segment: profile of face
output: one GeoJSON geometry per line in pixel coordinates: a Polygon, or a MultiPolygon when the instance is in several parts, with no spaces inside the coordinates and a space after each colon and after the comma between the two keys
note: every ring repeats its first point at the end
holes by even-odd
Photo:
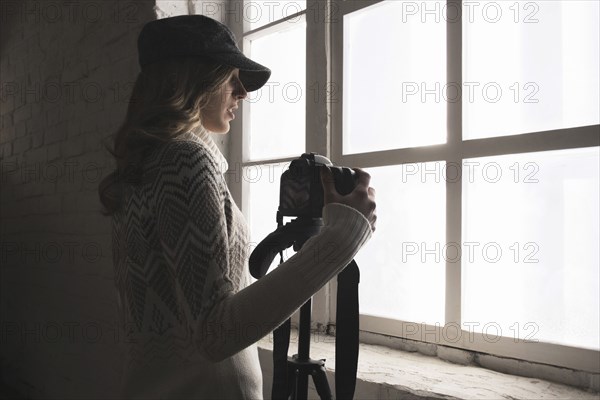
{"type": "Polygon", "coordinates": [[[242,83],[239,78],[239,69],[235,68],[229,77],[215,92],[210,95],[207,106],[201,110],[202,123],[205,129],[215,133],[227,133],[230,129],[230,121],[235,119],[234,111],[238,108],[238,102],[246,97],[247,93],[242,83]]]}

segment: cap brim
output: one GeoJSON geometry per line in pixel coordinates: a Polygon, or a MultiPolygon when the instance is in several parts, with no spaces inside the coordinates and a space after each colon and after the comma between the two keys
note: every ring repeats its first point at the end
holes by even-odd
{"type": "Polygon", "coordinates": [[[220,63],[238,68],[239,68],[239,77],[247,92],[251,92],[260,89],[269,80],[271,73],[270,69],[246,57],[242,54],[228,53],[230,54],[219,54],[217,58],[220,63]]]}
{"type": "Polygon", "coordinates": [[[247,92],[252,92],[258,90],[269,80],[271,73],[270,69],[257,71],[251,70],[245,70],[240,68],[239,78],[247,92]]]}

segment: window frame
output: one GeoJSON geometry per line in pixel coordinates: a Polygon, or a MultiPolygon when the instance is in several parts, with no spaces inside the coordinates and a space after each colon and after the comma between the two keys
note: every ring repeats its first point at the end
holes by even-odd
{"type": "MultiPolygon", "coordinates": [[[[600,146],[600,125],[595,125],[519,134],[508,136],[462,140],[462,102],[447,102],[447,116],[448,138],[445,144],[422,147],[404,148],[343,155],[343,47],[344,15],[385,0],[307,0],[306,15],[306,43],[311,45],[306,48],[306,150],[328,156],[334,164],[366,168],[436,161],[441,161],[450,166],[462,165],[463,159],[600,146]],[[317,92],[316,101],[307,96],[313,93],[317,92]],[[326,63],[318,62],[325,56],[326,63]]],[[[361,331],[458,348],[596,373],[600,372],[599,351],[542,342],[529,342],[502,336],[497,342],[491,342],[482,334],[461,329],[459,342],[449,341],[444,330],[454,326],[461,327],[461,266],[447,259],[445,267],[446,279],[445,326],[421,324],[360,314],[361,331]],[[406,333],[406,325],[417,326],[419,330],[406,333]]],[[[462,243],[462,178],[446,181],[446,242],[462,243]]],[[[462,21],[446,22],[447,70],[447,82],[462,82],[462,21]]],[[[258,161],[245,161],[244,155],[248,153],[248,130],[242,121],[247,120],[249,111],[242,106],[242,118],[231,128],[237,140],[232,140],[230,155],[241,171],[244,167],[281,162],[288,162],[293,158],[258,161]]],[[[313,328],[322,330],[329,324],[335,324],[335,305],[336,281],[332,281],[313,297],[313,328]]],[[[242,178],[232,183],[232,194],[246,215],[248,210],[248,193],[242,178]]],[[[245,38],[244,25],[232,24],[237,37],[245,38]]],[[[446,5],[462,10],[462,0],[447,0],[446,5]]],[[[273,29],[281,20],[250,32],[251,36],[262,30],[273,29]]]]}
{"type": "MultiPolygon", "coordinates": [[[[301,17],[306,19],[306,44],[311,43],[306,50],[306,88],[304,88],[306,112],[305,123],[305,152],[315,152],[331,159],[330,148],[330,107],[325,94],[330,80],[329,53],[328,44],[330,40],[329,25],[330,2],[321,0],[306,0],[306,9],[302,11],[271,22],[256,29],[250,29],[250,22],[244,18],[234,18],[229,13],[227,23],[238,40],[238,44],[246,56],[250,57],[249,40],[277,31],[278,26],[286,21],[301,17]],[[315,62],[320,58],[327,62],[315,62]]],[[[240,117],[231,122],[229,154],[233,164],[228,174],[227,179],[231,194],[245,216],[249,216],[249,184],[243,177],[243,168],[272,164],[288,163],[296,157],[273,158],[257,160],[249,160],[250,147],[249,134],[250,126],[249,122],[250,111],[244,100],[240,105],[240,117]]],[[[325,332],[330,322],[330,303],[332,296],[331,285],[327,284],[312,297],[312,326],[315,331],[325,332]]],[[[245,0],[230,0],[232,10],[243,10],[245,0]]],[[[299,312],[292,317],[294,322],[298,322],[299,312]]],[[[273,223],[273,229],[277,226],[273,223]]]]}

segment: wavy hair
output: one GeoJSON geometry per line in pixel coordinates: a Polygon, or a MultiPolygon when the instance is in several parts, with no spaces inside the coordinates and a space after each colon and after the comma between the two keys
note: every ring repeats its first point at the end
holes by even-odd
{"type": "Polygon", "coordinates": [[[192,57],[181,57],[161,61],[148,65],[138,75],[132,90],[124,122],[113,135],[113,144],[104,146],[116,161],[116,169],[100,182],[98,191],[101,203],[104,207],[102,214],[106,216],[113,215],[120,208],[124,191],[124,185],[138,183],[141,177],[143,157],[151,150],[160,145],[171,141],[189,131],[194,131],[202,126],[201,111],[208,103],[211,94],[216,92],[227,79],[233,71],[232,67],[204,62],[192,57]]]}

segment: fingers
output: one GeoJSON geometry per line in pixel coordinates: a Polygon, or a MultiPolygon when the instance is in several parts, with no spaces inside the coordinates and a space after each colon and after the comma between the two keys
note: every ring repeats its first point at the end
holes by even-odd
{"type": "MultiPolygon", "coordinates": [[[[367,186],[367,193],[369,200],[369,209],[370,213],[368,218],[371,225],[371,229],[374,233],[376,229],[376,222],[377,218],[376,209],[376,201],[375,203],[376,192],[374,188],[369,186],[368,188],[367,186]]],[[[370,176],[369,179],[370,181],[370,176]]]]}
{"type": "Polygon", "coordinates": [[[371,177],[367,172],[359,168],[353,168],[357,175],[357,182],[355,190],[357,194],[358,193],[362,192],[363,200],[366,207],[364,214],[367,218],[371,226],[372,233],[376,231],[376,222],[377,218],[376,211],[376,205],[375,198],[376,192],[374,188],[369,186],[371,177]]]}
{"type": "Polygon", "coordinates": [[[375,189],[369,186],[371,176],[365,171],[359,168],[353,168],[356,175],[356,185],[352,193],[342,196],[338,193],[335,187],[333,171],[327,166],[322,166],[320,171],[324,197],[324,205],[333,202],[338,202],[353,207],[364,215],[370,223],[372,231],[374,232],[377,218],[375,197],[376,193],[375,189]]]}
{"type": "Polygon", "coordinates": [[[353,168],[353,169],[357,175],[357,182],[356,187],[361,187],[368,188],[369,186],[370,181],[371,177],[367,172],[360,168],[353,168]]]}

